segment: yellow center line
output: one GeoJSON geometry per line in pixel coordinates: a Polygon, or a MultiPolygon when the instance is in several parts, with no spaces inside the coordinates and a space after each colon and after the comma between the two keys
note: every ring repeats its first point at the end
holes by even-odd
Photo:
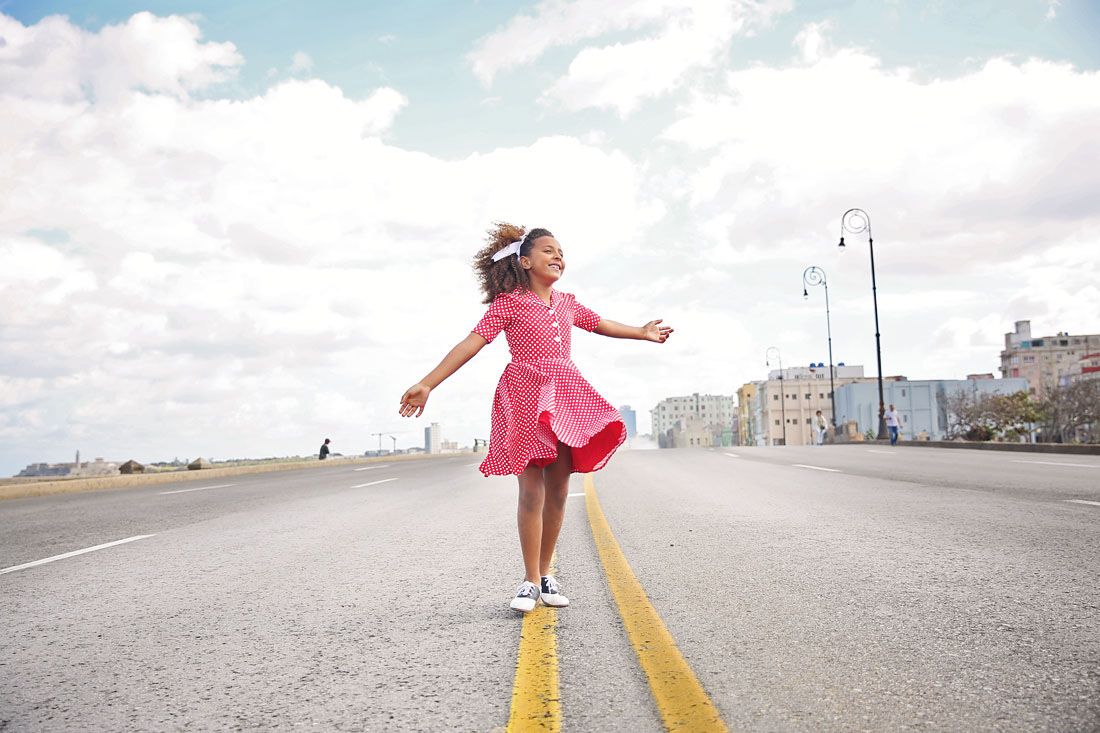
{"type": "Polygon", "coordinates": [[[667,730],[681,732],[723,732],[728,730],[719,712],[677,647],[674,640],[655,609],[650,603],[643,588],[632,571],[602,512],[591,473],[585,476],[586,509],[598,552],[630,642],[647,677],[654,700],[667,730]]]}
{"type": "MultiPolygon", "coordinates": [[[[521,733],[527,731],[549,731],[556,733],[560,731],[562,718],[559,691],[558,665],[556,643],[556,609],[538,605],[535,610],[524,615],[521,632],[509,719],[506,730],[510,733],[521,733]]],[[[555,572],[556,554],[551,563],[551,575],[555,572]]]]}

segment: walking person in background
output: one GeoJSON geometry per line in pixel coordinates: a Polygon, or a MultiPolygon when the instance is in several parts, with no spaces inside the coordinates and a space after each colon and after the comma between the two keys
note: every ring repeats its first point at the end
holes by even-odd
{"type": "Polygon", "coordinates": [[[573,326],[605,336],[665,343],[673,330],[656,319],[636,328],[605,319],[577,302],[573,295],[553,289],[566,268],[562,247],[548,229],[525,229],[502,222],[489,231],[488,242],[473,259],[488,310],[470,334],[446,355],[440,364],[400,397],[400,415],[420,417],[431,392],[504,331],[512,357],[495,390],[488,455],[479,468],[484,475],[515,475],[518,479],[518,528],[525,578],[509,606],[524,613],[533,610],[540,599],[546,606],[563,607],[569,604],[551,573],[551,561],[564,516],[570,474],[595,471],[603,467],[628,435],[621,416],[584,378],[570,359],[570,340],[573,326]]]}
{"type": "Polygon", "coordinates": [[[330,445],[330,439],[326,438],[320,448],[319,453],[319,460],[325,460],[329,456],[330,452],[329,443],[330,445]]]}
{"type": "Polygon", "coordinates": [[[900,417],[894,405],[890,404],[888,409],[884,415],[890,438],[890,443],[892,446],[896,445],[898,439],[900,426],[900,417]]]}
{"type": "Polygon", "coordinates": [[[817,438],[816,445],[823,445],[825,441],[825,437],[827,432],[827,422],[821,410],[817,410],[815,415],[814,422],[817,438]]]}

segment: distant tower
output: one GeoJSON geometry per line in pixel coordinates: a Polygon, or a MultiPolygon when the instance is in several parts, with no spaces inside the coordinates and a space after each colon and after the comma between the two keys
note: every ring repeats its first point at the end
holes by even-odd
{"type": "Polygon", "coordinates": [[[80,452],[81,451],[77,450],[75,456],[75,468],[79,470],[80,468],[80,452]]]}
{"type": "Polygon", "coordinates": [[[627,430],[627,437],[632,438],[637,434],[636,421],[636,412],[628,405],[624,405],[619,408],[619,411],[623,418],[624,424],[627,430]]]}
{"type": "Polygon", "coordinates": [[[432,454],[441,452],[441,429],[439,423],[434,423],[424,429],[425,440],[425,444],[424,448],[425,452],[432,454]]]}

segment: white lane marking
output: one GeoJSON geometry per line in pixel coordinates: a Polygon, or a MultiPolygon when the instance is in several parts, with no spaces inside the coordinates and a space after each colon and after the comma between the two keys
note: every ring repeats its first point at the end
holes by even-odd
{"type": "Polygon", "coordinates": [[[352,469],[357,472],[362,471],[372,470],[380,468],[385,468],[389,467],[389,464],[381,464],[383,465],[378,465],[352,469]]]}
{"type": "Polygon", "coordinates": [[[389,479],[384,479],[366,483],[357,485],[350,487],[353,489],[362,488],[384,483],[394,481],[398,478],[387,478],[389,479]]]}
{"type": "Polygon", "coordinates": [[[466,464],[466,467],[475,467],[481,465],[478,463],[469,463],[471,464],[466,464]]]}
{"type": "Polygon", "coordinates": [[[1031,460],[1013,460],[1014,463],[1060,466],[1073,467],[1096,468],[1100,468],[1100,464],[1084,464],[1031,460]]]}
{"type": "Polygon", "coordinates": [[[569,492],[568,497],[574,497],[585,496],[584,492],[573,492],[575,493],[570,493],[569,492]]]}
{"type": "Polygon", "coordinates": [[[62,554],[27,563],[2,569],[0,569],[0,574],[4,574],[83,554],[134,541],[144,539],[155,535],[139,535],[120,540],[102,544],[95,546],[62,554]]]}
{"type": "Polygon", "coordinates": [[[894,455],[897,451],[887,451],[872,449],[867,449],[867,452],[872,453],[894,455]]]}
{"type": "Polygon", "coordinates": [[[182,493],[205,490],[229,487],[238,485],[235,483],[216,485],[194,488],[178,490],[165,491],[159,492],[161,495],[182,493]]]}
{"type": "Polygon", "coordinates": [[[814,470],[830,472],[842,472],[838,469],[834,469],[804,464],[792,464],[793,466],[805,468],[814,470]]]}
{"type": "Polygon", "coordinates": [[[1096,506],[1100,506],[1100,502],[1095,501],[1083,500],[1079,500],[1073,499],[1071,500],[1063,500],[1067,502],[1096,506]]]}
{"type": "Polygon", "coordinates": [[[725,452],[724,455],[735,458],[739,458],[739,455],[731,453],[725,452]]]}

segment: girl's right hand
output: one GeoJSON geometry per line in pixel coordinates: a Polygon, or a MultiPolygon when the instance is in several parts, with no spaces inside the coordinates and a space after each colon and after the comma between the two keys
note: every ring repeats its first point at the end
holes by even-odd
{"type": "Polygon", "coordinates": [[[399,414],[404,417],[420,417],[423,413],[431,389],[422,383],[418,383],[406,391],[401,399],[401,404],[399,414]]]}

